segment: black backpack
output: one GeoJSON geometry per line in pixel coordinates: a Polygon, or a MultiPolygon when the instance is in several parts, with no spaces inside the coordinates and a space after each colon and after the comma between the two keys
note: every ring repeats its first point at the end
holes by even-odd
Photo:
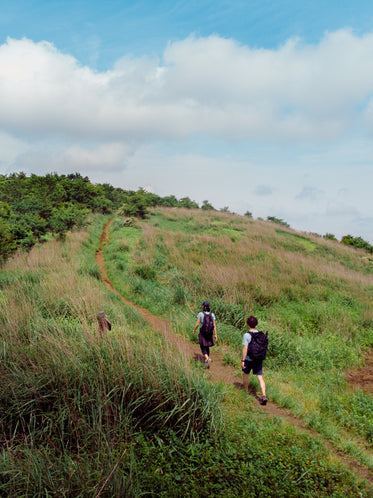
{"type": "Polygon", "coordinates": [[[249,331],[251,336],[251,340],[248,346],[247,353],[248,356],[253,359],[260,359],[265,360],[268,347],[268,332],[264,333],[260,331],[254,332],[249,331]]]}
{"type": "Polygon", "coordinates": [[[212,337],[214,329],[214,320],[212,314],[213,313],[209,313],[203,312],[204,316],[203,322],[200,329],[201,332],[204,337],[208,338],[212,337]]]}

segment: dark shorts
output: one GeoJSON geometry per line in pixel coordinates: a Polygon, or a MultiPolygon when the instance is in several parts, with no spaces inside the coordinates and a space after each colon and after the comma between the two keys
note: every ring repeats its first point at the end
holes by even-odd
{"type": "Polygon", "coordinates": [[[262,370],[263,360],[256,360],[248,361],[250,360],[245,360],[245,364],[244,368],[242,368],[243,373],[248,374],[249,374],[252,369],[254,375],[262,375],[262,370]]]}
{"type": "Polygon", "coordinates": [[[202,346],[201,344],[200,348],[203,355],[207,354],[209,357],[210,353],[210,348],[207,346],[202,346]]]}
{"type": "Polygon", "coordinates": [[[199,337],[198,335],[200,347],[210,347],[214,346],[213,336],[211,333],[211,336],[207,338],[200,332],[199,333],[199,337]]]}

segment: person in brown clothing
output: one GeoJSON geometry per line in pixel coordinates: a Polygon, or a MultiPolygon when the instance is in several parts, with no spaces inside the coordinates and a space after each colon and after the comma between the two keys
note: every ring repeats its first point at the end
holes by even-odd
{"type": "Polygon", "coordinates": [[[105,315],[104,311],[100,311],[97,318],[98,319],[99,331],[100,333],[104,333],[107,330],[111,330],[111,323],[105,316],[105,315]]]}

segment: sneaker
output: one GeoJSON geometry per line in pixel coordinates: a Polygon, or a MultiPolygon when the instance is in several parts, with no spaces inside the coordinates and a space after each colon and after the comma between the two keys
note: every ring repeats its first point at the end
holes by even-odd
{"type": "Polygon", "coordinates": [[[262,405],[266,405],[268,400],[267,399],[266,395],[265,397],[264,395],[260,401],[261,406],[262,405]]]}
{"type": "Polygon", "coordinates": [[[211,359],[209,358],[205,360],[205,364],[208,369],[211,362],[211,359]]]}

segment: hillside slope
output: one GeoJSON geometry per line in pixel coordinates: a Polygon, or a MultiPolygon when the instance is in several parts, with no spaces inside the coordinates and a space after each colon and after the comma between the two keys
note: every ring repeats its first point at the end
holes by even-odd
{"type": "Polygon", "coordinates": [[[336,444],[338,448],[355,456],[372,471],[373,399],[367,382],[365,391],[353,387],[360,382],[357,368],[363,364],[365,354],[368,363],[373,341],[373,311],[372,306],[373,266],[365,253],[319,237],[303,234],[266,222],[255,221],[224,213],[203,213],[191,210],[159,209],[136,228],[124,228],[118,219],[111,226],[109,244],[105,251],[109,275],[115,286],[122,294],[158,315],[167,316],[172,322],[174,330],[190,340],[195,318],[202,302],[208,298],[218,319],[219,341],[218,349],[227,364],[234,366],[238,375],[242,332],[245,328],[245,319],[250,313],[257,316],[263,329],[270,331],[270,349],[265,368],[270,399],[302,419],[303,423],[336,444]]]}
{"type": "MultiPolygon", "coordinates": [[[[121,296],[126,305],[130,306],[143,316],[154,330],[160,331],[165,337],[167,342],[175,346],[181,354],[202,363],[204,359],[198,346],[183,338],[173,332],[171,321],[153,314],[146,309],[134,304],[125,297],[121,296]]],[[[214,360],[206,371],[207,376],[210,381],[233,385],[238,389],[244,388],[238,376],[237,371],[233,366],[225,363],[223,354],[215,352],[213,356],[214,360]]],[[[373,489],[373,473],[369,467],[361,464],[345,452],[342,452],[329,441],[323,437],[322,442],[329,450],[334,458],[349,468],[361,478],[373,489]]],[[[303,432],[319,439],[318,433],[305,425],[301,419],[294,416],[288,410],[270,402],[264,406],[258,404],[258,408],[271,417],[280,417],[303,432]]],[[[100,247],[96,254],[96,259],[103,281],[109,290],[120,295],[108,277],[103,256],[103,247],[109,243],[109,228],[113,218],[111,218],[105,226],[100,239],[100,247]]],[[[361,384],[369,391],[371,378],[373,377],[373,365],[369,364],[373,357],[372,349],[366,356],[366,362],[367,366],[348,373],[350,383],[361,384]]],[[[251,389],[250,394],[259,399],[255,391],[251,389]]]]}
{"type": "MultiPolygon", "coordinates": [[[[130,227],[119,217],[110,224],[109,239],[103,250],[108,279],[118,292],[107,291],[95,259],[106,216],[96,216],[88,232],[69,232],[65,241],[51,241],[13,257],[3,267],[0,274],[0,434],[1,440],[0,491],[3,496],[189,496],[193,497],[280,496],[373,496],[368,486],[359,480],[365,475],[348,471],[335,454],[348,455],[348,461],[371,473],[370,418],[364,418],[372,396],[350,390],[343,376],[348,365],[355,366],[369,343],[369,306],[364,314],[365,331],[353,340],[353,348],[337,350],[333,334],[316,334],[332,352],[330,364],[315,346],[316,357],[306,355],[311,346],[319,344],[303,330],[300,338],[288,327],[285,332],[269,321],[271,309],[285,300],[279,297],[269,302],[270,289],[249,288],[256,300],[251,302],[247,288],[240,281],[237,263],[246,279],[243,260],[269,265],[265,251],[259,256],[248,242],[252,229],[266,231],[242,218],[208,213],[201,218],[192,211],[161,210],[137,226],[130,227]],[[254,302],[261,323],[270,331],[271,349],[265,371],[271,410],[276,408],[304,428],[300,430],[281,416],[271,416],[259,408],[256,399],[235,386],[241,382],[237,361],[241,349],[242,323],[254,302]],[[219,342],[212,354],[214,361],[208,373],[194,357],[198,345],[190,334],[207,287],[218,319],[219,342]],[[97,313],[103,309],[112,323],[112,330],[102,335],[98,330],[97,313]],[[208,381],[216,378],[217,366],[232,376],[233,384],[208,381]],[[231,275],[227,287],[236,293],[223,295],[222,278],[231,275]],[[326,402],[331,387],[338,411],[326,402]],[[226,250],[226,234],[233,245],[226,250]],[[123,302],[122,295],[136,305],[123,302]],[[233,250],[238,242],[242,252],[233,250]]],[[[360,261],[351,259],[352,273],[363,277],[360,295],[351,292],[347,308],[353,314],[364,306],[365,278],[370,278],[369,272],[358,268],[360,261]]],[[[347,302],[341,287],[334,296],[336,307],[347,302]]],[[[293,300],[295,317],[309,303],[293,300]]],[[[254,380],[249,387],[252,394],[258,387],[254,380]]]]}

